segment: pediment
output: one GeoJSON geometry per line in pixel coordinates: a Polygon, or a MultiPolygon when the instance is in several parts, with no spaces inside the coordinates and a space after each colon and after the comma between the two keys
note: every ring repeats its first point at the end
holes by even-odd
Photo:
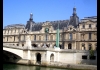
{"type": "Polygon", "coordinates": [[[73,27],[75,26],[70,25],[68,27],[68,31],[75,31],[77,30],[73,27]]]}

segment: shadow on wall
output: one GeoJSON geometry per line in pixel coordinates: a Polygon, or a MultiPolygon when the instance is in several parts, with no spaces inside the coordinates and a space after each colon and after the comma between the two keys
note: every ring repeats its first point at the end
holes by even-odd
{"type": "Polygon", "coordinates": [[[97,65],[97,60],[83,60],[82,59],[81,64],[86,64],[93,65],[97,65]]]}
{"type": "Polygon", "coordinates": [[[96,52],[92,55],[82,55],[82,61],[79,63],[83,64],[96,65],[97,65],[97,56],[96,55],[97,53],[96,52]]]}
{"type": "Polygon", "coordinates": [[[12,63],[16,63],[21,59],[23,59],[21,57],[17,55],[10,52],[6,51],[3,50],[3,63],[9,63],[7,62],[12,63]]]}

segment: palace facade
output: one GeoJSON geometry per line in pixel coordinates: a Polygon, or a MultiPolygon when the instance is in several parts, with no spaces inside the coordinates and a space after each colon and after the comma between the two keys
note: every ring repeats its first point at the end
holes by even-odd
{"type": "Polygon", "coordinates": [[[36,24],[33,20],[33,15],[31,12],[29,20],[26,25],[20,24],[7,25],[3,30],[3,43],[14,45],[15,45],[15,47],[21,46],[20,47],[26,46],[25,45],[25,40],[27,35],[30,36],[31,42],[32,47],[41,47],[54,48],[55,44],[56,46],[56,41],[57,27],[59,23],[59,40],[60,38],[59,45],[60,49],[68,49],[85,50],[97,50],[97,16],[87,17],[86,17],[83,19],[79,19],[79,18],[76,13],[76,8],[73,8],[73,12],[72,15],[69,20],[63,20],[53,21],[49,21],[37,23],[36,24]]]}

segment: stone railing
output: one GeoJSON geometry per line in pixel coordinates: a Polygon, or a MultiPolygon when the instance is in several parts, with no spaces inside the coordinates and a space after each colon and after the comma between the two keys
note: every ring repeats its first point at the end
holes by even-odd
{"type": "Polygon", "coordinates": [[[23,49],[23,47],[19,46],[12,45],[8,44],[3,44],[3,47],[6,47],[19,49],[23,49]]]}

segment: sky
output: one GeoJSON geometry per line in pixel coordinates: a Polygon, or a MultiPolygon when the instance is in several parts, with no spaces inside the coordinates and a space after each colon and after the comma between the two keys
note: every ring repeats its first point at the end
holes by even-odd
{"type": "Polygon", "coordinates": [[[77,14],[81,20],[82,19],[85,17],[93,16],[97,16],[97,0],[3,0],[3,27],[8,25],[15,24],[25,24],[25,26],[30,17],[30,13],[33,13],[33,21],[36,22],[54,21],[59,20],[63,20],[70,19],[70,15],[71,17],[73,12],[73,8],[75,5],[77,14]]]}

